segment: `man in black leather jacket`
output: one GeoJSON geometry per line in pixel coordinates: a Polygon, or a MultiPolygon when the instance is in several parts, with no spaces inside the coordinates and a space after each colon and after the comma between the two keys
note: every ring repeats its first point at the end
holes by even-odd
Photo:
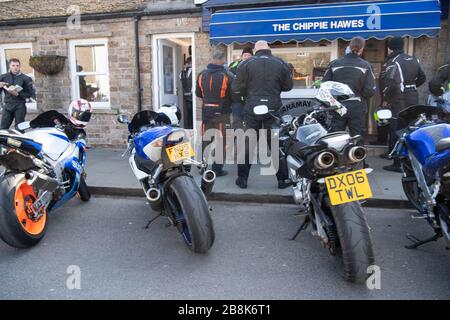
{"type": "MultiPolygon", "coordinates": [[[[266,105],[270,112],[275,112],[281,107],[282,103],[280,95],[282,91],[290,91],[293,87],[292,73],[288,64],[283,60],[272,55],[269,45],[266,41],[258,41],[254,47],[255,55],[242,63],[238,66],[236,78],[232,85],[233,97],[245,97],[245,101],[243,121],[244,130],[253,129],[257,131],[262,128],[267,129],[271,129],[276,127],[276,120],[269,114],[263,116],[254,114],[253,107],[260,105],[266,105]]],[[[249,157],[250,155],[250,148],[255,148],[254,144],[250,147],[246,143],[245,164],[238,164],[238,177],[235,183],[241,188],[246,188],[249,174],[251,166],[249,157]]],[[[281,166],[282,161],[280,161],[280,165],[277,175],[279,189],[289,186],[285,182],[287,175],[284,166],[281,166]]]]}
{"type": "Polygon", "coordinates": [[[25,121],[26,111],[26,99],[31,98],[34,93],[34,89],[32,79],[26,75],[20,72],[20,61],[17,59],[10,59],[9,64],[10,72],[0,75],[0,96],[2,91],[5,93],[4,104],[0,129],[9,129],[14,119],[16,125],[25,121]],[[19,86],[23,89],[19,93],[15,90],[9,91],[6,88],[14,85],[19,86]]]}
{"type": "MultiPolygon", "coordinates": [[[[396,142],[397,138],[396,132],[398,128],[397,119],[398,113],[409,106],[418,104],[419,100],[417,88],[426,82],[426,76],[422,68],[418,59],[404,53],[404,40],[400,37],[393,37],[388,44],[388,56],[386,62],[383,66],[380,76],[380,86],[383,96],[383,105],[390,108],[393,114],[393,118],[390,124],[391,128],[390,150],[392,150],[396,142]]],[[[395,158],[393,164],[388,166],[383,167],[385,170],[397,172],[401,172],[399,159],[395,158]]]]}
{"type": "Polygon", "coordinates": [[[332,131],[344,131],[348,125],[351,136],[363,135],[366,129],[368,106],[368,101],[375,93],[376,86],[375,79],[371,65],[361,57],[365,44],[365,40],[360,37],[356,37],[351,40],[349,48],[350,52],[340,59],[331,62],[323,78],[323,82],[330,81],[334,81],[346,84],[351,88],[355,95],[355,97],[345,101],[343,103],[348,110],[347,114],[343,117],[337,114],[333,114],[332,127],[332,131]]]}

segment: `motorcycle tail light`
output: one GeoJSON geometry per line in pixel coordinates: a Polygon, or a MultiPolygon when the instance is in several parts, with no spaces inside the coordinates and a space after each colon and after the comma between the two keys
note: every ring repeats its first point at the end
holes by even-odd
{"type": "Polygon", "coordinates": [[[150,144],[151,147],[157,148],[161,148],[163,145],[163,140],[164,139],[160,138],[156,140],[151,143],[150,144]]]}

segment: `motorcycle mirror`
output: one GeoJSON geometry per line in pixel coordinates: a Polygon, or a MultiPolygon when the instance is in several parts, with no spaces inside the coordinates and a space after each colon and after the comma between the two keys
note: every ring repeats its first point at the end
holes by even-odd
{"type": "Polygon", "coordinates": [[[257,105],[259,106],[255,106],[253,109],[254,114],[259,115],[263,115],[268,113],[269,111],[267,106],[265,105],[257,105]]]}
{"type": "Polygon", "coordinates": [[[380,120],[388,120],[392,118],[392,111],[388,109],[384,109],[377,111],[377,115],[380,120]]]}
{"type": "Polygon", "coordinates": [[[28,121],[20,123],[17,125],[17,129],[20,131],[24,131],[30,128],[30,122],[28,121]]]}
{"type": "Polygon", "coordinates": [[[119,116],[118,114],[117,121],[120,123],[126,124],[129,123],[129,119],[127,115],[123,114],[120,114],[119,116]]]}

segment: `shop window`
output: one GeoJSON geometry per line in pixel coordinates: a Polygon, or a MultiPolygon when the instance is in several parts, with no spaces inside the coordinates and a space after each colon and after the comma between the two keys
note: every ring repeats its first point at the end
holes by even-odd
{"type": "Polygon", "coordinates": [[[109,81],[108,58],[107,39],[97,40],[74,40],[70,42],[70,59],[71,67],[72,89],[74,99],[85,99],[90,102],[94,108],[110,108],[110,90],[109,81]]]}
{"type": "MultiPolygon", "coordinates": [[[[291,42],[286,44],[280,43],[275,43],[270,45],[273,54],[282,59],[293,66],[294,70],[294,90],[305,89],[312,88],[315,81],[322,79],[327,67],[331,61],[337,58],[337,42],[324,41],[316,42],[307,41],[302,43],[296,42],[291,42]]],[[[254,46],[251,44],[242,44],[238,45],[234,45],[232,52],[232,59],[234,60],[239,59],[243,47],[248,46],[254,46]]]]}
{"type": "MultiPolygon", "coordinates": [[[[29,42],[25,44],[10,44],[0,45],[0,74],[4,73],[9,72],[9,60],[13,58],[19,59],[21,63],[21,72],[29,76],[34,80],[34,72],[33,68],[29,65],[29,61],[32,54],[32,46],[29,42]]],[[[37,108],[35,97],[33,97],[27,100],[27,107],[29,110],[33,110],[37,108]]]]}

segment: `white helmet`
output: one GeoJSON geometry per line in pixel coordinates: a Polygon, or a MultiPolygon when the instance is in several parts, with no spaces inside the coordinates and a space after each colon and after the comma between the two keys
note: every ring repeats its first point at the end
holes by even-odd
{"type": "Polygon", "coordinates": [[[86,100],[82,99],[78,99],[73,101],[72,101],[69,107],[68,112],[68,116],[71,122],[77,127],[82,128],[86,126],[90,119],[92,114],[92,109],[91,104],[86,100]]]}
{"type": "Polygon", "coordinates": [[[181,118],[181,114],[177,106],[175,105],[163,105],[159,110],[159,114],[162,119],[161,120],[161,121],[171,125],[174,126],[178,125],[181,118]]]}

